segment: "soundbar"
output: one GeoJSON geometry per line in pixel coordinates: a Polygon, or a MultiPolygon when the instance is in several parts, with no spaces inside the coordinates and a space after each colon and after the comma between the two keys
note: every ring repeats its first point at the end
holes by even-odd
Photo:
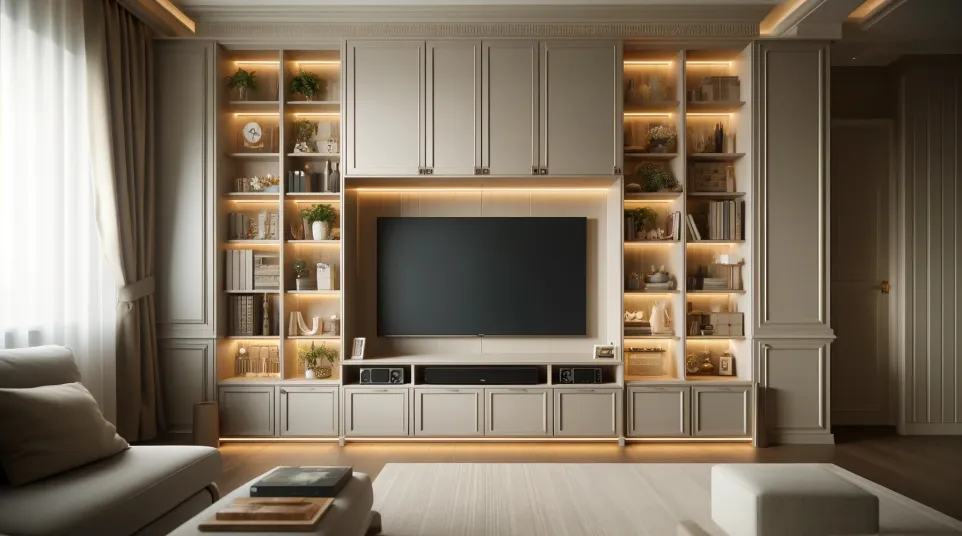
{"type": "Polygon", "coordinates": [[[539,376],[539,367],[535,366],[425,366],[423,370],[423,383],[437,385],[532,385],[540,383],[539,376]]]}

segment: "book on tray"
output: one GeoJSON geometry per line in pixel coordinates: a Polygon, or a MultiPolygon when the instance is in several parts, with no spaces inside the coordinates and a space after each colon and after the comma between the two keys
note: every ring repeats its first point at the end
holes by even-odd
{"type": "Polygon", "coordinates": [[[353,476],[353,467],[313,466],[286,466],[278,468],[251,486],[250,491],[250,497],[335,497],[353,476]]]}

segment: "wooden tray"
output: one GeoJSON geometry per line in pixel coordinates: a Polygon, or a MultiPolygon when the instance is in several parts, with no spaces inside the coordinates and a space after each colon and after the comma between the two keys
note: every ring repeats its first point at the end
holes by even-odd
{"type": "MultiPolygon", "coordinates": [[[[308,532],[313,531],[319,521],[329,509],[334,499],[329,498],[307,498],[303,500],[318,504],[320,508],[311,519],[290,521],[268,520],[218,520],[215,515],[198,526],[199,531],[208,532],[308,532]]],[[[263,502],[264,498],[238,498],[231,502],[248,502],[255,503],[259,501],[263,502]]]]}

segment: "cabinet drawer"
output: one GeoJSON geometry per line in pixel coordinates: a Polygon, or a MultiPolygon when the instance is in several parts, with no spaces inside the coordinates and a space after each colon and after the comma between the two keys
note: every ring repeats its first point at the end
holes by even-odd
{"type": "Polygon", "coordinates": [[[631,437],[673,437],[690,435],[690,404],[691,388],[684,386],[645,386],[643,387],[629,387],[627,394],[628,428],[627,435],[631,437]]]}
{"type": "Polygon", "coordinates": [[[344,388],[344,406],[345,436],[409,436],[408,415],[409,390],[405,388],[384,389],[377,388],[344,388]]]}
{"type": "Polygon", "coordinates": [[[275,436],[275,427],[274,386],[265,386],[263,387],[222,387],[219,393],[221,424],[222,435],[230,437],[247,436],[275,436]]]}
{"type": "Polygon", "coordinates": [[[414,420],[415,426],[414,435],[437,436],[474,436],[483,434],[484,410],[482,398],[483,390],[479,389],[414,389],[414,420]]]}
{"type": "Polygon", "coordinates": [[[750,436],[752,432],[752,388],[749,384],[742,386],[692,386],[693,426],[693,435],[709,437],[731,437],[750,436]]]}
{"type": "Polygon", "coordinates": [[[622,415],[622,388],[572,389],[554,389],[554,436],[590,437],[613,437],[620,435],[622,415]]]}
{"type": "Polygon", "coordinates": [[[509,388],[485,390],[485,434],[493,436],[550,436],[552,432],[552,410],[553,402],[550,389],[509,388]]]}
{"type": "Polygon", "coordinates": [[[338,436],[338,387],[278,387],[278,405],[280,410],[279,427],[279,436],[308,436],[329,437],[338,436]]]}

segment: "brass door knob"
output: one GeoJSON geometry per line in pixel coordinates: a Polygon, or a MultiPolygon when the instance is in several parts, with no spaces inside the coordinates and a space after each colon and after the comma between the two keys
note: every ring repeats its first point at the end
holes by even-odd
{"type": "Polygon", "coordinates": [[[891,284],[886,280],[887,281],[882,281],[881,286],[880,286],[882,294],[889,294],[891,290],[891,284]]]}

